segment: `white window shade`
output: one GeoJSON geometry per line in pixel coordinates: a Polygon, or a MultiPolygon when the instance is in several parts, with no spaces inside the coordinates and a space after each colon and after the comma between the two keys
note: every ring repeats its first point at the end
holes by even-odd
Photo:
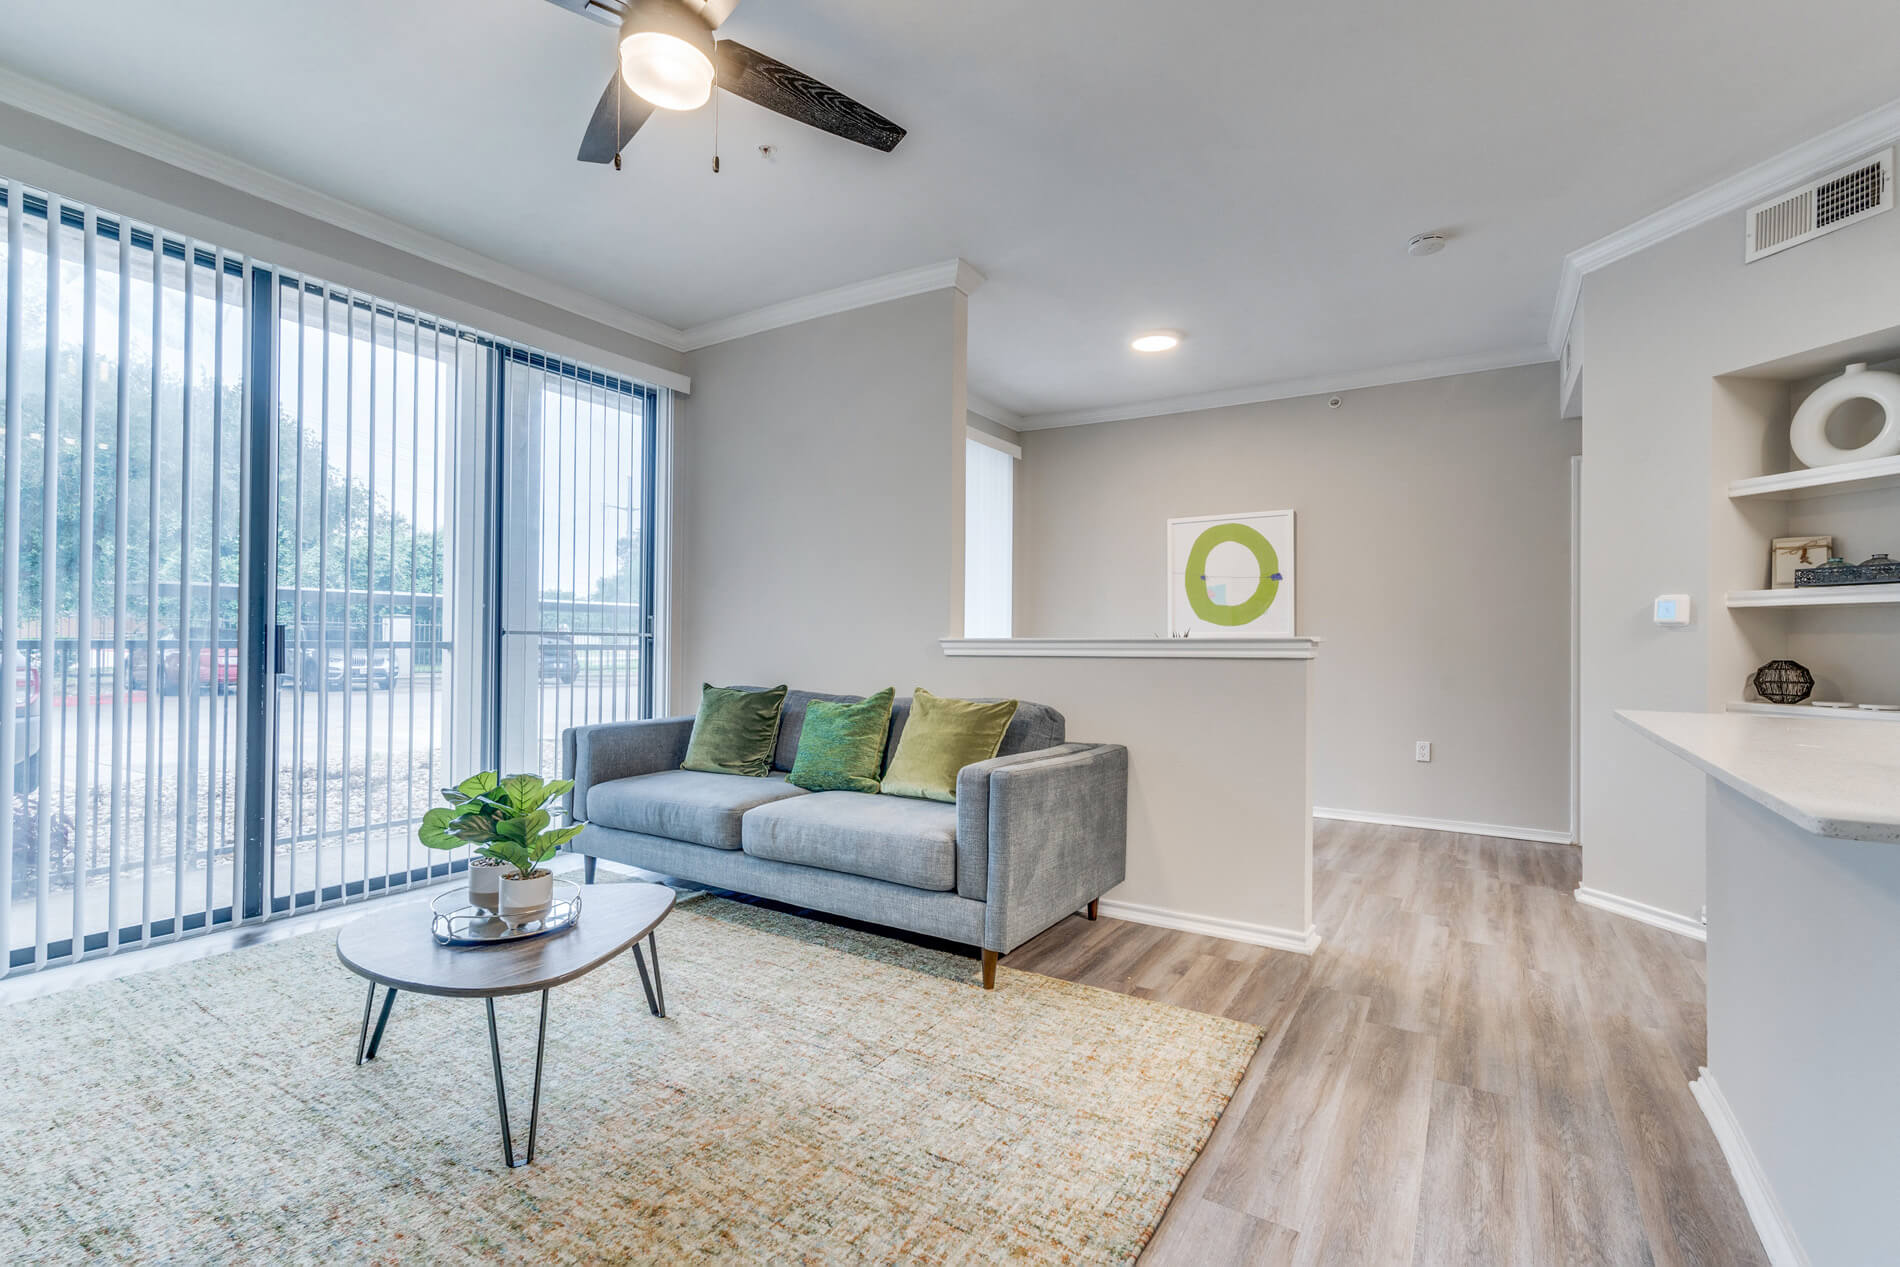
{"type": "Polygon", "coordinates": [[[1007,638],[1013,633],[1013,505],[1014,457],[1002,450],[972,436],[966,443],[965,590],[964,636],[975,638],[1007,638]]]}

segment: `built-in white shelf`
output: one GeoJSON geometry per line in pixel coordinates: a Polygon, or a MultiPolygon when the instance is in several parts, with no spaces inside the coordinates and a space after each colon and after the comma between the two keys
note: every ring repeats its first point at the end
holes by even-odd
{"type": "Polygon", "coordinates": [[[1783,705],[1760,701],[1736,701],[1727,704],[1727,711],[1763,715],[1827,719],[1900,722],[1900,711],[1884,711],[1861,709],[1834,709],[1817,707],[1811,704],[1783,705]]]}
{"type": "Polygon", "coordinates": [[[1729,495],[1732,499],[1761,498],[1772,500],[1793,500],[1888,488],[1900,488],[1900,456],[1896,456],[1736,480],[1730,484],[1729,495]]]}
{"type": "Polygon", "coordinates": [[[1729,591],[1726,600],[1729,608],[1784,608],[1900,604],[1900,584],[1849,586],[1817,586],[1756,590],[1729,591]]]}

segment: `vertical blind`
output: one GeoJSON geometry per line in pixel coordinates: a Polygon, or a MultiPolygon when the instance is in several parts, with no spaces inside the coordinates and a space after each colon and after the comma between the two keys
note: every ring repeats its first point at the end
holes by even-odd
{"type": "Polygon", "coordinates": [[[524,355],[511,358],[506,415],[507,482],[504,495],[503,547],[511,582],[504,590],[501,761],[508,769],[551,771],[560,769],[559,739],[564,728],[650,713],[650,570],[645,563],[650,532],[648,483],[652,477],[647,392],[633,392],[608,376],[570,363],[524,355]]]}
{"type": "Polygon", "coordinates": [[[1013,494],[1015,457],[1001,449],[972,437],[966,441],[965,575],[964,632],[966,637],[1005,638],[1013,635],[1013,494]]]}
{"type": "Polygon", "coordinates": [[[0,947],[0,971],[25,969],[437,880],[467,861],[420,847],[413,829],[442,786],[505,757],[510,769],[557,775],[562,727],[645,715],[652,645],[650,546],[657,390],[2,179],[0,388],[0,947]]]}
{"type": "Polygon", "coordinates": [[[470,615],[470,592],[482,584],[468,524],[458,522],[453,510],[477,479],[457,456],[480,451],[487,347],[448,323],[309,279],[280,274],[277,288],[276,622],[284,643],[275,694],[276,786],[270,893],[277,908],[314,905],[425,880],[468,856],[463,850],[444,857],[420,846],[414,830],[455,768],[477,764],[479,727],[476,706],[454,689],[458,658],[482,656],[485,642],[470,615]]]}
{"type": "Polygon", "coordinates": [[[0,742],[0,944],[35,965],[84,953],[88,933],[110,950],[126,934],[142,939],[203,927],[239,884],[232,842],[236,815],[235,594],[240,499],[237,454],[245,401],[247,262],[235,256],[7,184],[4,491],[0,588],[0,715],[13,718],[0,742]]]}

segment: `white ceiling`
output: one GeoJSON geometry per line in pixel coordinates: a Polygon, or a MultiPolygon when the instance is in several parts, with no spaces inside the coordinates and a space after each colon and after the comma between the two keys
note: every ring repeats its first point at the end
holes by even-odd
{"type": "Polygon", "coordinates": [[[541,0],[169,0],[7,5],[0,62],[234,157],[681,329],[861,280],[962,256],[990,279],[971,301],[971,386],[1010,411],[1046,414],[1286,380],[1347,380],[1387,366],[1531,355],[1543,342],[1564,253],[1893,97],[1900,10],[1891,0],[1838,0],[1793,8],[1766,0],[1447,0],[1440,3],[1022,0],[744,0],[722,31],[831,83],[911,130],[889,157],[804,128],[727,95],[719,108],[724,174],[712,175],[713,111],[656,116],[628,148],[625,172],[574,161],[580,132],[613,66],[613,32],[541,0]],[[1165,358],[1128,352],[1127,337],[1150,326],[1184,329],[1188,340],[1165,358]],[[1443,255],[1414,261],[1403,245],[1424,229],[1454,234],[1443,255]]]}

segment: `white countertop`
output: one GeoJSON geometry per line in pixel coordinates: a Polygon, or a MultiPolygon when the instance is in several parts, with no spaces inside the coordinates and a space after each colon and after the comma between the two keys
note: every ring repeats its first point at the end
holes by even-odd
{"type": "Polygon", "coordinates": [[[1836,838],[1900,844],[1900,726],[1849,726],[1832,719],[1810,719],[1735,713],[1695,713],[1619,710],[1618,717],[1732,788],[1811,833],[1836,838]]]}

